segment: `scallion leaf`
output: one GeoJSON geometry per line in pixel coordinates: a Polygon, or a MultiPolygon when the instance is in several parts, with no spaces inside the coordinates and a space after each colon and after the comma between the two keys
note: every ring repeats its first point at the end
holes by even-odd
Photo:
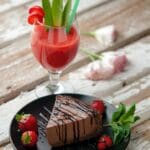
{"type": "Polygon", "coordinates": [[[63,0],[53,0],[52,3],[52,9],[53,23],[54,26],[58,26],[58,27],[62,25],[62,20],[63,6],[63,0]]]}
{"type": "Polygon", "coordinates": [[[53,24],[52,17],[51,9],[51,5],[49,0],[42,0],[42,6],[44,10],[45,14],[44,18],[45,20],[45,25],[50,26],[54,25],[53,24]]]}
{"type": "Polygon", "coordinates": [[[67,25],[70,14],[72,4],[72,0],[67,0],[67,1],[64,8],[62,20],[62,25],[65,26],[67,25]]]}

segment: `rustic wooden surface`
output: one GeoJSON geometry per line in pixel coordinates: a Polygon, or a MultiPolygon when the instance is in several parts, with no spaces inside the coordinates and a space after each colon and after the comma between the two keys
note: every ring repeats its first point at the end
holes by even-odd
{"type": "MultiPolygon", "coordinates": [[[[119,34],[117,41],[111,45],[105,46],[100,44],[93,38],[91,38],[81,35],[81,48],[87,48],[99,53],[103,51],[114,50],[125,51],[129,60],[129,63],[124,72],[116,75],[111,79],[106,81],[93,82],[93,81],[86,80],[83,74],[85,65],[89,64],[89,59],[80,51],[74,62],[65,71],[64,83],[66,82],[72,85],[75,93],[80,93],[93,95],[104,99],[112,104],[117,105],[121,102],[126,104],[137,103],[137,109],[136,114],[142,118],[135,125],[132,130],[131,142],[128,147],[128,150],[150,150],[150,70],[150,0],[97,0],[93,1],[89,0],[81,0],[81,4],[78,13],[78,19],[81,33],[95,29],[106,25],[113,24],[117,30],[119,34]]],[[[47,73],[36,61],[33,57],[31,52],[29,36],[32,28],[26,24],[27,8],[34,4],[38,4],[40,1],[30,0],[19,1],[17,0],[1,0],[0,3],[0,75],[1,82],[0,95],[0,150],[12,150],[12,146],[9,142],[9,135],[8,133],[10,122],[15,113],[23,106],[37,98],[38,98],[34,89],[35,87],[40,88],[42,83],[48,79],[47,73]]]]}
{"type": "MultiPolygon", "coordinates": [[[[3,37],[1,41],[1,47],[5,43],[9,44],[1,49],[0,70],[1,72],[0,77],[3,77],[4,79],[1,84],[0,95],[0,103],[6,102],[8,100],[18,95],[22,91],[33,89],[36,85],[48,79],[47,73],[35,60],[32,55],[31,50],[27,47],[29,47],[29,35],[25,34],[30,32],[29,26],[24,25],[26,20],[26,11],[27,7],[23,8],[19,7],[19,8],[10,11],[1,17],[1,22],[5,18],[10,18],[10,15],[14,14],[19,21],[12,24],[10,22],[7,28],[9,30],[1,30],[3,31],[0,37],[3,37]],[[14,43],[10,38],[17,38],[14,43]],[[9,36],[15,33],[15,36],[9,36]],[[36,78],[32,78],[33,75],[36,78]],[[16,72],[16,67],[18,71],[16,72]]],[[[93,50],[97,52],[109,50],[115,50],[120,47],[141,37],[150,32],[150,19],[149,6],[150,0],[139,1],[141,0],[123,0],[119,1],[113,0],[98,7],[89,10],[85,12],[80,14],[78,18],[80,27],[82,33],[86,30],[90,30],[109,24],[114,24],[120,34],[118,40],[112,45],[105,47],[101,45],[93,39],[81,36],[81,47],[85,47],[93,50]]],[[[68,68],[67,68],[65,72],[69,72],[75,69],[88,62],[85,55],[80,51],[73,64],[68,68]]],[[[9,23],[4,22],[5,25],[9,23]]]]}

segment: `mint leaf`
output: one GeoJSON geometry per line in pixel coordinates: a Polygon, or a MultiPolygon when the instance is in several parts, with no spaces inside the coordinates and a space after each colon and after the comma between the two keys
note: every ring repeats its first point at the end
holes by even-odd
{"type": "Polygon", "coordinates": [[[42,6],[44,10],[45,16],[44,17],[45,21],[45,25],[50,26],[52,26],[53,25],[52,18],[51,5],[49,0],[42,0],[42,6]]]}
{"type": "Polygon", "coordinates": [[[66,26],[67,25],[70,14],[72,2],[72,0],[67,0],[66,4],[64,8],[62,20],[62,25],[66,26]]]}
{"type": "Polygon", "coordinates": [[[135,122],[134,123],[140,119],[140,117],[139,116],[135,116],[134,119],[135,122]]]}
{"type": "Polygon", "coordinates": [[[120,119],[121,115],[125,113],[126,109],[124,104],[120,103],[122,104],[119,104],[119,106],[116,112],[114,112],[112,117],[112,121],[118,121],[120,119]]]}
{"type": "Polygon", "coordinates": [[[112,125],[111,123],[112,130],[113,128],[114,138],[114,143],[117,144],[121,142],[124,138],[126,131],[126,130],[124,127],[123,129],[121,125],[120,127],[117,123],[113,123],[112,125]]]}
{"type": "Polygon", "coordinates": [[[131,116],[121,122],[125,123],[123,124],[129,124],[130,125],[134,123],[138,120],[139,120],[139,117],[138,116],[134,117],[135,116],[131,116]]]}
{"type": "Polygon", "coordinates": [[[127,138],[129,135],[131,131],[131,129],[129,125],[124,125],[122,126],[125,130],[125,133],[124,138],[127,138]]]}
{"type": "Polygon", "coordinates": [[[133,116],[136,108],[135,105],[135,104],[131,105],[130,107],[124,115],[122,115],[121,119],[120,117],[120,122],[123,122],[130,117],[131,120],[131,117],[129,116],[133,116]]]}
{"type": "Polygon", "coordinates": [[[63,0],[53,0],[52,3],[52,9],[53,23],[54,26],[61,26],[62,22],[62,18],[63,8],[63,0]]]}
{"type": "Polygon", "coordinates": [[[126,114],[126,116],[134,115],[136,108],[135,104],[134,104],[130,106],[126,114]]]}

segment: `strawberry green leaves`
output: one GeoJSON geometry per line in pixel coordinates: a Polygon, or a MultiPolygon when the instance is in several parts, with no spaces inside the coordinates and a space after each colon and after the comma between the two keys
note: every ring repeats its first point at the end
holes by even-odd
{"type": "Polygon", "coordinates": [[[15,118],[18,123],[22,118],[22,116],[25,114],[23,113],[19,114],[16,114],[15,118]]]}
{"type": "Polygon", "coordinates": [[[119,104],[119,106],[116,112],[113,113],[112,119],[110,125],[112,128],[114,136],[114,140],[113,138],[115,144],[118,144],[127,137],[129,136],[131,130],[131,126],[138,120],[140,119],[139,117],[134,115],[136,108],[135,104],[131,105],[127,110],[126,106],[123,104],[119,104]]]}
{"type": "Polygon", "coordinates": [[[51,5],[49,0],[42,0],[42,6],[44,10],[45,14],[45,18],[44,16],[45,21],[45,25],[50,26],[54,25],[53,24],[52,16],[52,12],[51,8],[52,10],[51,5]]]}
{"type": "Polygon", "coordinates": [[[52,9],[53,23],[54,26],[61,26],[62,22],[62,18],[63,8],[63,0],[53,0],[52,3],[52,9]]]}
{"type": "Polygon", "coordinates": [[[23,115],[17,114],[15,117],[16,121],[19,122],[21,120],[22,116],[23,115]]]}
{"type": "Polygon", "coordinates": [[[24,143],[26,144],[30,143],[31,139],[28,133],[28,131],[24,138],[24,143]]]}

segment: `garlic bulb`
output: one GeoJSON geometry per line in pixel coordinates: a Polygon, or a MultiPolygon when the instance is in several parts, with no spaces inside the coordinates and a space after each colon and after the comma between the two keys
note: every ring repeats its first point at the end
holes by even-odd
{"type": "Polygon", "coordinates": [[[112,77],[115,73],[119,73],[119,72],[123,71],[123,70],[127,63],[127,58],[125,54],[124,53],[112,52],[107,52],[102,54],[103,56],[102,60],[97,60],[93,62],[88,65],[85,71],[85,75],[87,79],[94,80],[94,81],[108,79],[112,77]]]}
{"type": "Polygon", "coordinates": [[[117,32],[114,26],[115,25],[110,25],[100,28],[93,32],[94,37],[98,40],[96,41],[99,41],[102,45],[106,45],[106,46],[111,44],[116,40],[117,36],[117,32]]]}

